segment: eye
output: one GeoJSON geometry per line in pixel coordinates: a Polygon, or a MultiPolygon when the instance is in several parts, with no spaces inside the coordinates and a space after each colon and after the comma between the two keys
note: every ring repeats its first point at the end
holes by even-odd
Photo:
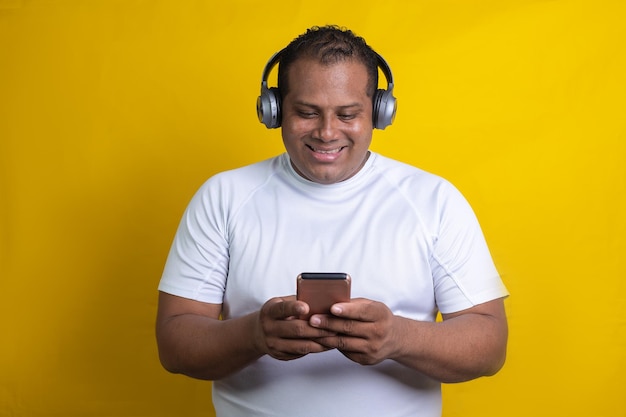
{"type": "Polygon", "coordinates": [[[340,114],[339,113],[338,118],[345,121],[354,119],[356,116],[356,114],[340,114]]]}
{"type": "Polygon", "coordinates": [[[307,119],[313,118],[317,116],[317,114],[316,112],[308,111],[298,111],[297,113],[299,117],[301,117],[307,119]]]}

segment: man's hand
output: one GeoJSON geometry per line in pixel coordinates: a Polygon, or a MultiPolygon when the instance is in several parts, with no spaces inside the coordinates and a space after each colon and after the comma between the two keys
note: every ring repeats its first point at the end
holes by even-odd
{"type": "Polygon", "coordinates": [[[317,353],[331,349],[317,341],[317,339],[331,336],[335,334],[323,329],[311,327],[307,321],[297,318],[308,313],[309,307],[305,302],[295,300],[295,296],[272,298],[264,304],[258,314],[258,320],[254,337],[258,350],[280,360],[293,360],[311,353],[317,353]]]}
{"type": "Polygon", "coordinates": [[[327,330],[336,334],[316,339],[318,343],[329,349],[336,348],[342,352],[345,356],[353,361],[363,365],[373,365],[393,356],[396,344],[400,342],[396,327],[396,318],[385,304],[367,299],[354,299],[349,303],[337,303],[331,309],[332,315],[314,315],[310,319],[311,326],[327,330]]]}
{"type": "Polygon", "coordinates": [[[335,334],[327,330],[311,327],[307,321],[298,319],[299,315],[308,313],[310,307],[302,301],[296,301],[295,296],[273,298],[265,303],[260,310],[235,319],[219,320],[223,305],[205,303],[160,292],[156,329],[159,354],[163,366],[171,372],[180,373],[201,379],[215,380],[223,378],[247,366],[266,354],[281,360],[289,360],[298,358],[310,353],[320,352],[330,349],[315,341],[316,338],[325,337],[335,334]]]}
{"type": "Polygon", "coordinates": [[[495,299],[458,312],[442,315],[443,322],[424,322],[393,315],[385,304],[367,299],[354,299],[349,303],[338,303],[331,307],[331,315],[313,315],[309,321],[310,325],[334,334],[318,338],[314,340],[328,349],[337,348],[348,358],[363,365],[374,365],[386,359],[391,359],[442,382],[459,382],[494,374],[501,368],[505,360],[508,331],[503,299],[495,299]]]}

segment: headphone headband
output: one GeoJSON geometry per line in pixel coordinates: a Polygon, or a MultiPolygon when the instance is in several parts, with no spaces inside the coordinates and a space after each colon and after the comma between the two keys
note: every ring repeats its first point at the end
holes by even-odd
{"type": "MultiPolygon", "coordinates": [[[[276,128],[280,127],[281,117],[280,107],[281,103],[281,99],[279,91],[277,87],[268,88],[268,78],[271,71],[280,61],[284,48],[274,54],[268,61],[263,70],[261,84],[261,93],[257,100],[257,114],[260,122],[264,124],[267,128],[276,128]]],[[[397,108],[397,101],[393,94],[394,82],[392,73],[389,66],[382,56],[374,51],[377,59],[378,68],[380,68],[387,81],[387,89],[377,89],[373,98],[373,128],[384,129],[394,121],[397,108]]]]}
{"type": "Polygon", "coordinates": [[[267,83],[269,75],[274,66],[278,64],[283,53],[284,49],[283,49],[279,51],[275,53],[274,53],[267,63],[263,71],[262,78],[262,87],[268,88],[267,87],[267,83]]]}

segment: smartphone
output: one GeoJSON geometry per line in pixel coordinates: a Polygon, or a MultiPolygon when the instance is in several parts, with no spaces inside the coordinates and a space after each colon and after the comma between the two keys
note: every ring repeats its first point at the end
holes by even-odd
{"type": "Polygon", "coordinates": [[[351,279],[350,275],[346,273],[318,273],[302,273],[297,276],[297,299],[306,302],[310,308],[309,314],[300,318],[307,319],[313,314],[329,314],[331,305],[340,302],[350,302],[351,279]]]}

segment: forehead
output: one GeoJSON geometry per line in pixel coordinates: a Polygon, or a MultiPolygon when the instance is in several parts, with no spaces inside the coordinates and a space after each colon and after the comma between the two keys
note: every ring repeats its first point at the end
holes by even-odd
{"type": "Polygon", "coordinates": [[[324,91],[325,94],[342,92],[345,93],[349,91],[355,94],[367,94],[368,82],[368,75],[367,68],[364,64],[357,60],[343,60],[331,63],[321,63],[315,59],[307,58],[302,58],[293,62],[287,70],[288,94],[292,92],[307,93],[312,93],[324,91]]]}

